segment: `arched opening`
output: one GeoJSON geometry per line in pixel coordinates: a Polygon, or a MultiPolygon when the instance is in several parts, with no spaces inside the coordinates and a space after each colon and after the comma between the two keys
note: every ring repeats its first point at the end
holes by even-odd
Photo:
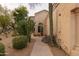
{"type": "Polygon", "coordinates": [[[71,35],[72,40],[72,44],[73,46],[72,47],[74,48],[78,46],[79,46],[79,8],[76,8],[72,10],[71,11],[72,18],[71,16],[72,19],[71,20],[72,24],[71,22],[72,27],[71,25],[72,28],[70,29],[73,31],[71,33],[72,37],[71,35]]]}
{"type": "Polygon", "coordinates": [[[43,36],[43,25],[44,24],[40,23],[38,25],[38,33],[42,34],[40,35],[43,36]]]}

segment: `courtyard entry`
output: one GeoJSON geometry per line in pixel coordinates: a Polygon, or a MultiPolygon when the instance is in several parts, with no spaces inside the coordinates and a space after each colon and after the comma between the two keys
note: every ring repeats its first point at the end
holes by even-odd
{"type": "Polygon", "coordinates": [[[43,25],[44,24],[40,23],[38,25],[38,34],[39,32],[42,37],[43,35],[43,25]]]}
{"type": "Polygon", "coordinates": [[[78,48],[79,46],[79,8],[76,8],[72,10],[72,21],[71,19],[72,24],[71,22],[72,27],[71,30],[72,28],[71,36],[72,34],[72,39],[73,43],[72,41],[73,45],[72,43],[72,48],[78,48]]]}

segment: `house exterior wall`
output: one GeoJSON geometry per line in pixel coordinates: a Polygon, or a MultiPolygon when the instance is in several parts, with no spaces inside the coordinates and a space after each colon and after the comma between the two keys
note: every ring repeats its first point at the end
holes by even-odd
{"type": "Polygon", "coordinates": [[[50,24],[49,20],[49,16],[48,14],[44,22],[45,31],[44,29],[44,31],[45,35],[49,36],[50,34],[50,24]]]}
{"type": "Polygon", "coordinates": [[[50,33],[50,24],[49,17],[48,15],[47,21],[46,25],[47,23],[47,34],[49,37],[50,33]]]}
{"type": "MultiPolygon", "coordinates": [[[[76,35],[74,31],[76,30],[74,30],[75,26],[75,23],[74,25],[75,20],[72,19],[74,19],[73,15],[74,14],[70,11],[77,7],[79,7],[79,4],[71,3],[60,3],[53,11],[53,28],[54,32],[53,30],[54,33],[53,33],[56,37],[57,35],[57,41],[60,46],[65,50],[65,52],[69,54],[69,55],[73,55],[75,53],[71,51],[74,50],[76,42],[76,40],[74,36],[76,35]]],[[[79,50],[77,51],[78,53],[79,51],[79,50]]],[[[76,56],[76,53],[75,54],[76,56]]]]}
{"type": "MultiPolygon", "coordinates": [[[[46,30],[45,23],[46,25],[45,21],[46,23],[46,19],[48,19],[48,15],[47,17],[48,13],[48,11],[44,10],[43,10],[41,11],[40,11],[36,13],[35,14],[35,21],[34,19],[35,25],[35,33],[38,33],[38,24],[41,23],[43,24],[43,34],[45,35],[46,34],[46,30]]],[[[48,33],[47,32],[47,34],[48,34],[48,33]]]]}

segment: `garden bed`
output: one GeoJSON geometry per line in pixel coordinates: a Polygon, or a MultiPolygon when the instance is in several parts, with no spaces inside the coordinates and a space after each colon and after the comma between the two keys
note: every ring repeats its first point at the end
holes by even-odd
{"type": "Polygon", "coordinates": [[[9,50],[7,55],[10,56],[30,56],[30,55],[32,51],[35,40],[33,38],[32,41],[29,43],[28,43],[27,47],[21,50],[17,50],[12,48],[9,49],[11,50],[9,50]]]}
{"type": "Polygon", "coordinates": [[[9,34],[7,39],[5,36],[6,35],[0,35],[0,38],[2,38],[2,40],[0,40],[0,42],[4,44],[5,46],[6,53],[5,51],[6,56],[30,56],[30,55],[32,51],[33,46],[35,42],[35,40],[33,38],[30,43],[28,43],[27,47],[26,47],[21,50],[14,49],[12,46],[12,39],[13,37],[9,34]]]}

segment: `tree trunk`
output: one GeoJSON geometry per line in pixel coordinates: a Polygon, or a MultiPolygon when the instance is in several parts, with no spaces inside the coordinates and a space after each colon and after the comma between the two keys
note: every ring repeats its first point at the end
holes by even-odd
{"type": "Polygon", "coordinates": [[[49,18],[50,26],[50,30],[51,42],[52,45],[53,41],[52,43],[53,36],[53,16],[52,15],[53,7],[52,3],[49,3],[49,18]]]}

